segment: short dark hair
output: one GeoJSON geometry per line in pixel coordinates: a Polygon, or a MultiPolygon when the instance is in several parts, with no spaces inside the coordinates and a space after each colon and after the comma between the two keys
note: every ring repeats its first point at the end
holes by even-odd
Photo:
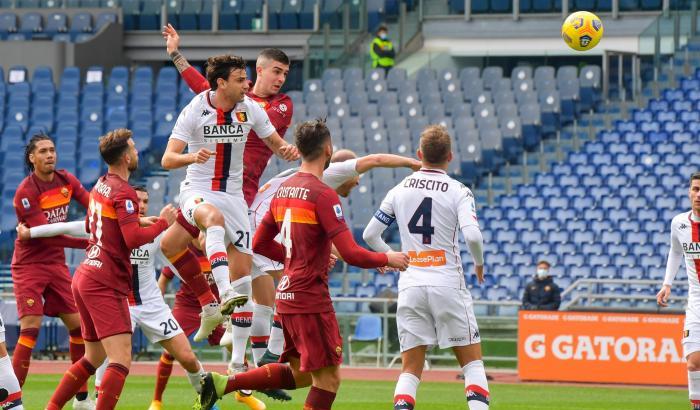
{"type": "Polygon", "coordinates": [[[538,261],[536,266],[538,266],[542,264],[546,265],[548,269],[552,266],[551,265],[548,261],[544,260],[539,260],[541,261],[538,261]]]}
{"type": "Polygon", "coordinates": [[[448,130],[443,125],[430,125],[424,129],[420,136],[420,149],[424,160],[430,164],[442,164],[448,160],[451,149],[451,140],[448,130]]]}
{"type": "Polygon", "coordinates": [[[129,147],[128,141],[132,136],[132,130],[121,128],[109,132],[99,139],[99,147],[100,153],[103,159],[108,165],[112,165],[116,163],[126,151],[129,147]]]}
{"type": "Polygon", "coordinates": [[[241,56],[226,55],[212,56],[207,60],[206,75],[207,80],[212,91],[217,89],[217,79],[221,78],[227,80],[231,72],[238,69],[245,70],[246,66],[245,60],[241,56]]]}
{"type": "Polygon", "coordinates": [[[700,171],[699,171],[691,174],[690,179],[691,185],[693,180],[700,180],[700,171]]]}
{"type": "Polygon", "coordinates": [[[304,160],[313,160],[319,157],[322,152],[324,143],[331,138],[330,132],[326,124],[325,118],[319,118],[319,119],[302,122],[295,128],[295,144],[304,160]]]}
{"type": "Polygon", "coordinates": [[[375,33],[379,33],[380,31],[384,31],[388,32],[388,28],[386,24],[383,23],[379,25],[376,30],[375,33]]]}
{"type": "Polygon", "coordinates": [[[34,172],[34,166],[29,159],[30,154],[32,154],[36,148],[37,143],[41,141],[47,140],[53,142],[52,138],[42,132],[34,135],[31,137],[28,143],[25,147],[25,151],[24,155],[25,165],[29,172],[34,172]]]}
{"type": "Polygon", "coordinates": [[[260,53],[258,57],[262,57],[285,65],[290,65],[290,60],[286,53],[281,50],[277,48],[264,48],[260,53]]]}
{"type": "Polygon", "coordinates": [[[139,184],[137,185],[133,185],[132,187],[135,191],[142,192],[148,194],[148,191],[145,185],[139,184]]]}

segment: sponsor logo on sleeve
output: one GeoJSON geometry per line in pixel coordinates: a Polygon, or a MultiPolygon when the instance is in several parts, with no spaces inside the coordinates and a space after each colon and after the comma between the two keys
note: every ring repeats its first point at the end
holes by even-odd
{"type": "Polygon", "coordinates": [[[24,209],[30,209],[30,203],[27,197],[21,199],[21,202],[24,209]]]}
{"type": "Polygon", "coordinates": [[[134,203],[130,200],[127,199],[125,202],[125,208],[127,213],[130,214],[134,213],[135,211],[134,203]]]}
{"type": "Polygon", "coordinates": [[[344,220],[342,208],[340,204],[335,204],[333,207],[334,212],[336,217],[338,220],[344,220]]]}

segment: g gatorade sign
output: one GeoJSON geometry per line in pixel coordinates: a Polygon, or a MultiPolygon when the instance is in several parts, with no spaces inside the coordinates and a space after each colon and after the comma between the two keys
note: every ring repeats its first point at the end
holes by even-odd
{"type": "Polygon", "coordinates": [[[519,315],[518,342],[518,364],[519,378],[526,380],[674,385],[685,386],[687,382],[687,372],[681,342],[684,319],[682,315],[631,314],[607,313],[521,311],[519,315]]]}

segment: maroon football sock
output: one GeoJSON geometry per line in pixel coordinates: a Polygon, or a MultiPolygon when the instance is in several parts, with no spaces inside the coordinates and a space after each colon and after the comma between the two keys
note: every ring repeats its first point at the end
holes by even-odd
{"type": "Polygon", "coordinates": [[[305,402],[304,410],[330,410],[335,399],[336,393],[325,390],[312,386],[310,389],[305,402]]]}
{"type": "Polygon", "coordinates": [[[122,365],[117,363],[110,363],[107,367],[105,374],[100,386],[99,398],[96,410],[111,410],[115,408],[119,399],[124,386],[125,380],[129,373],[129,369],[122,365]]]}
{"type": "Polygon", "coordinates": [[[274,363],[265,365],[259,368],[253,369],[249,371],[230,376],[225,390],[225,394],[238,390],[254,390],[281,389],[292,390],[296,388],[296,383],[293,376],[291,368],[285,364],[274,363]]]}
{"type": "Polygon", "coordinates": [[[80,390],[81,386],[85,385],[90,376],[94,374],[96,370],[94,366],[85,358],[81,358],[67,370],[51,398],[46,408],[47,410],[62,409],[65,404],[80,390]]]}
{"type": "Polygon", "coordinates": [[[32,351],[36,343],[39,332],[39,328],[26,328],[20,330],[19,338],[14,351],[12,362],[13,369],[21,387],[23,386],[27,376],[30,364],[32,351]]]}

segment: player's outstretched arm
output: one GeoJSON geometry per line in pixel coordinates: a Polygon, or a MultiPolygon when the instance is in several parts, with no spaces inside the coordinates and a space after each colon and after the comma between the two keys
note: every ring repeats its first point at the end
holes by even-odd
{"type": "Polygon", "coordinates": [[[163,27],[162,34],[166,42],[166,50],[176,68],[193,92],[198,94],[210,88],[206,78],[199,73],[187,60],[179,51],[180,38],[178,33],[172,25],[169,24],[163,27]]]}
{"type": "Polygon", "coordinates": [[[216,153],[204,148],[203,148],[196,152],[183,154],[182,152],[187,144],[182,140],[171,138],[169,141],[161,161],[161,166],[166,169],[175,169],[187,166],[195,163],[202,164],[208,161],[216,153]]]}
{"type": "Polygon", "coordinates": [[[167,289],[168,284],[170,283],[174,275],[169,266],[164,266],[162,270],[160,275],[158,279],[158,286],[162,294],[164,295],[167,289]]]}
{"type": "Polygon", "coordinates": [[[374,251],[381,252],[387,252],[392,250],[390,246],[383,241],[382,234],[389,226],[375,216],[378,214],[383,212],[380,209],[371,219],[363,232],[363,239],[374,251]]]}
{"type": "MultiPolygon", "coordinates": [[[[160,211],[160,218],[158,222],[148,227],[144,228],[140,226],[138,218],[133,219],[126,223],[120,223],[120,229],[124,239],[125,243],[129,249],[135,249],[145,244],[153,241],[159,234],[167,229],[176,219],[177,212],[173,206],[169,204],[160,211]]],[[[119,217],[119,208],[117,211],[119,217]]]]}
{"type": "MultiPolygon", "coordinates": [[[[274,240],[279,232],[279,230],[272,214],[269,209],[262,220],[260,225],[254,235],[252,247],[255,254],[259,254],[277,262],[284,263],[286,256],[285,248],[281,244],[274,240]]],[[[291,244],[286,245],[291,246],[291,244]]]]}
{"type": "Polygon", "coordinates": [[[266,145],[274,154],[283,159],[287,161],[295,161],[299,159],[300,155],[296,146],[288,143],[281,138],[279,134],[275,130],[269,137],[262,139],[266,145]]]}
{"type": "Polygon", "coordinates": [[[668,255],[665,276],[661,289],[657,294],[657,302],[660,307],[668,307],[668,300],[670,296],[672,283],[676,275],[683,258],[683,251],[672,225],[671,229],[670,242],[670,247],[668,255]]]}
{"type": "Polygon", "coordinates": [[[374,168],[399,168],[403,167],[410,168],[415,171],[419,170],[421,167],[421,162],[415,159],[397,155],[380,153],[378,154],[371,154],[357,159],[356,166],[356,170],[360,175],[374,168]]]}
{"type": "MultiPolygon", "coordinates": [[[[64,222],[42,225],[34,227],[28,229],[29,239],[34,238],[39,238],[54,237],[60,235],[69,235],[75,237],[86,238],[90,235],[85,231],[85,224],[82,220],[80,221],[64,222]]],[[[20,226],[18,226],[18,232],[20,232],[20,226]]]]}

